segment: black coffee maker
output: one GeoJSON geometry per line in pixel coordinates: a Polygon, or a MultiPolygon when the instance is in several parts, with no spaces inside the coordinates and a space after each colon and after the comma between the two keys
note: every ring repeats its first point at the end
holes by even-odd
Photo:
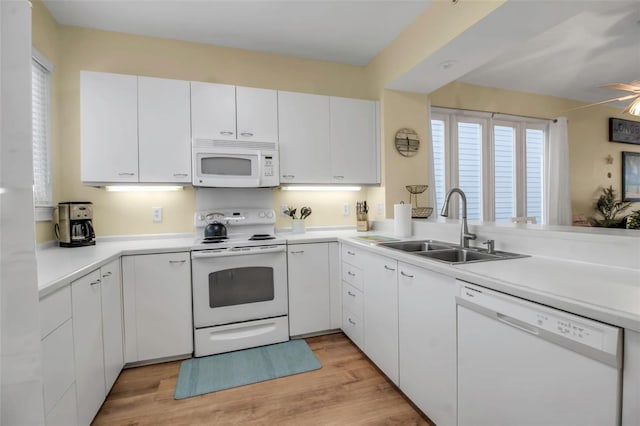
{"type": "Polygon", "coordinates": [[[95,245],[95,234],[92,222],[93,212],[92,202],[62,202],[58,206],[59,225],[56,225],[56,234],[59,240],[60,247],[75,247],[95,245]]]}

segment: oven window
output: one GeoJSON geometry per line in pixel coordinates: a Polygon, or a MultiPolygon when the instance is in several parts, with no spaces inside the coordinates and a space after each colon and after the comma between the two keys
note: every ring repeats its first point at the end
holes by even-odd
{"type": "Polygon", "coordinates": [[[204,157],[200,159],[202,175],[238,176],[244,176],[251,177],[251,159],[246,158],[226,157],[204,157]]]}
{"type": "Polygon", "coordinates": [[[273,268],[269,267],[243,267],[230,269],[214,272],[209,274],[209,307],[214,308],[274,300],[274,277],[273,268]]]}

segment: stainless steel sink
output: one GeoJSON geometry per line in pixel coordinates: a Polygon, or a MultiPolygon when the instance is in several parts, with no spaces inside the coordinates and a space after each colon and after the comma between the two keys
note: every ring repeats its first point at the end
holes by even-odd
{"type": "Polygon", "coordinates": [[[464,249],[456,248],[455,249],[432,251],[433,252],[418,252],[417,255],[444,262],[451,264],[456,264],[476,262],[519,258],[527,256],[513,253],[498,251],[490,254],[485,251],[481,251],[477,249],[464,249]]]}
{"type": "Polygon", "coordinates": [[[403,251],[408,252],[425,252],[435,250],[452,249],[453,245],[436,241],[430,240],[416,240],[412,241],[406,241],[394,242],[380,243],[379,246],[381,246],[403,251]]]}

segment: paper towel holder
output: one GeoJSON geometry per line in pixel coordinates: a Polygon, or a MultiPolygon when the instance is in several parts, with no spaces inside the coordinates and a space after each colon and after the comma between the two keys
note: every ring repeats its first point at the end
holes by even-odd
{"type": "Polygon", "coordinates": [[[419,149],[420,143],[419,137],[416,132],[412,129],[407,128],[403,128],[398,130],[395,136],[395,145],[397,152],[406,157],[410,157],[416,155],[419,149]]]}

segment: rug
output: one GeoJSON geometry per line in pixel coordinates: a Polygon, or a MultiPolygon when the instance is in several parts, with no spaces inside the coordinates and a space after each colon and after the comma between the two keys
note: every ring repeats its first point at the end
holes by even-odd
{"type": "Polygon", "coordinates": [[[318,360],[304,340],[292,340],[287,342],[199,358],[193,358],[185,361],[181,364],[174,399],[182,399],[217,391],[314,370],[320,369],[321,365],[318,360]]]}

